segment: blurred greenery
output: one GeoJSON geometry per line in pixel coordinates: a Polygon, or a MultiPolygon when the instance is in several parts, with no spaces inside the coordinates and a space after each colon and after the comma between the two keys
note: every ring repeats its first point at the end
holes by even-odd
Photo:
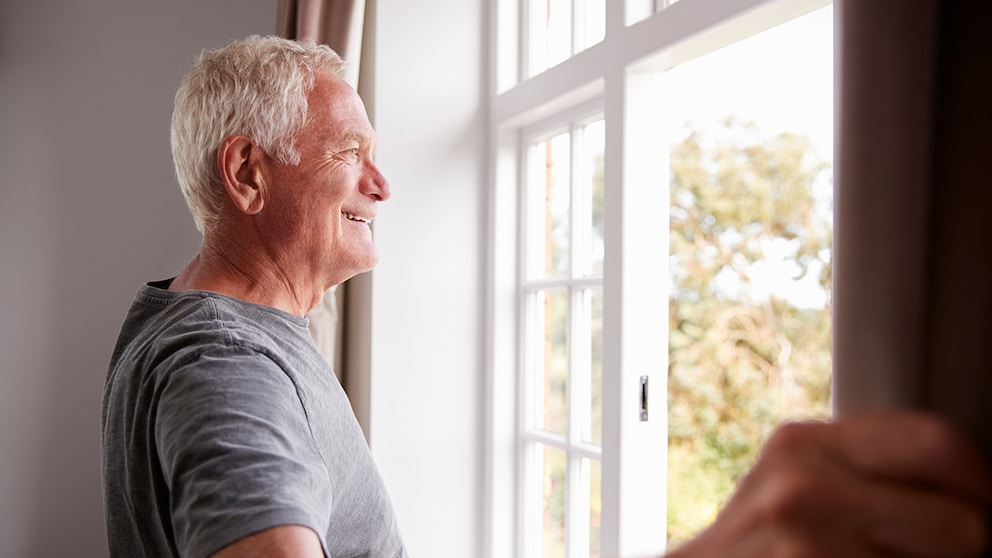
{"type": "Polygon", "coordinates": [[[688,539],[711,523],[757,455],[761,445],[777,424],[789,419],[826,417],[830,411],[830,294],[832,239],[831,208],[816,192],[830,176],[830,169],[805,136],[786,132],[764,138],[753,124],[728,118],[720,134],[693,131],[671,149],[670,335],[669,390],[669,466],[668,537],[673,544],[688,539]],[[789,297],[781,285],[770,289],[761,283],[770,264],[791,274],[790,281],[804,281],[812,295],[789,297]]]}

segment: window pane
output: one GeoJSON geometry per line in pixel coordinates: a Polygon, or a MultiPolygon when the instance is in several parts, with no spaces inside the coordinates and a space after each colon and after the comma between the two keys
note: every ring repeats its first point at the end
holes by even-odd
{"type": "Polygon", "coordinates": [[[570,220],[570,136],[566,132],[534,145],[530,151],[531,162],[527,185],[528,190],[527,197],[529,206],[528,277],[560,277],[568,275],[570,220]]]}
{"type": "Polygon", "coordinates": [[[541,558],[565,558],[566,554],[565,522],[566,518],[566,479],[567,459],[564,451],[546,446],[541,446],[543,450],[542,471],[542,533],[541,558]]]}
{"type": "Polygon", "coordinates": [[[583,411],[580,436],[582,441],[598,445],[601,444],[602,418],[602,332],[603,305],[602,288],[598,287],[581,291],[575,310],[579,315],[576,334],[577,356],[573,366],[576,384],[581,382],[583,411]]]}
{"type": "Polygon", "coordinates": [[[601,480],[601,462],[594,460],[585,460],[589,471],[589,500],[590,504],[589,517],[589,554],[590,558],[600,558],[601,520],[602,497],[601,480]]]}
{"type": "Polygon", "coordinates": [[[581,5],[582,5],[581,20],[578,25],[579,29],[577,44],[578,50],[582,50],[602,41],[605,35],[605,0],[582,0],[581,5]]]}
{"type": "Polygon", "coordinates": [[[568,363],[567,356],[567,290],[562,289],[540,291],[537,301],[541,322],[538,326],[542,328],[543,359],[539,364],[541,372],[540,396],[541,419],[537,425],[548,431],[565,435],[567,431],[567,407],[566,403],[568,363]]]}
{"type": "Polygon", "coordinates": [[[576,202],[579,206],[576,227],[579,275],[601,275],[603,270],[604,246],[604,159],[605,125],[603,120],[598,120],[581,128],[581,147],[577,162],[576,191],[576,202]]]}
{"type": "Polygon", "coordinates": [[[572,19],[571,0],[530,0],[529,17],[530,32],[528,76],[532,77],[569,58],[571,54],[571,35],[572,19]]]}
{"type": "Polygon", "coordinates": [[[655,13],[655,0],[626,0],[625,11],[625,25],[632,25],[648,18],[655,13]]]}
{"type": "Polygon", "coordinates": [[[679,0],[626,0],[626,25],[631,25],[649,18],[659,12],[677,2],[679,0]]]}

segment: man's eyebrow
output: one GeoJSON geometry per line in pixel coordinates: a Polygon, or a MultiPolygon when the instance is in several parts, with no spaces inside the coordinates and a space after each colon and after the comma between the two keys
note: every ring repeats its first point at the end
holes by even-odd
{"type": "Polygon", "coordinates": [[[363,146],[367,145],[371,142],[371,138],[368,135],[358,131],[353,131],[346,133],[342,139],[342,144],[347,144],[356,143],[363,146]]]}

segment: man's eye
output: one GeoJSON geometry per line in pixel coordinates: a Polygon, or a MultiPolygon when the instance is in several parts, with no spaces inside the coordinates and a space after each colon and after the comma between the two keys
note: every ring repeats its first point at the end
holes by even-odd
{"type": "Polygon", "coordinates": [[[360,154],[359,148],[355,147],[339,152],[338,155],[341,159],[347,162],[352,163],[356,162],[359,158],[360,154]]]}

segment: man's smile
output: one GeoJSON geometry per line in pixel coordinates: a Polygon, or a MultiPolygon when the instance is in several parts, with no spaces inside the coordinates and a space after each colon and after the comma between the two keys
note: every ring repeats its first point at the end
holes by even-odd
{"type": "Polygon", "coordinates": [[[372,219],[347,212],[342,211],[342,214],[348,219],[354,221],[362,222],[368,225],[371,223],[372,219]]]}

